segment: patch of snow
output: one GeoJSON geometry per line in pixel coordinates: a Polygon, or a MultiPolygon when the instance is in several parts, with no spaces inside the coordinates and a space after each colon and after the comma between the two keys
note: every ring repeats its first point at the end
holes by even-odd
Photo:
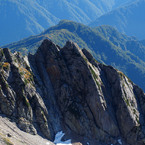
{"type": "Polygon", "coordinates": [[[122,145],[122,143],[121,139],[118,139],[118,143],[121,145],[122,145]]]}
{"type": "Polygon", "coordinates": [[[47,141],[46,145],[50,145],[49,141],[48,143],[47,141]]]}
{"type": "Polygon", "coordinates": [[[55,135],[55,137],[54,144],[59,145],[72,145],[71,142],[71,140],[63,141],[61,141],[63,136],[66,135],[61,131],[59,132],[55,135]]]}

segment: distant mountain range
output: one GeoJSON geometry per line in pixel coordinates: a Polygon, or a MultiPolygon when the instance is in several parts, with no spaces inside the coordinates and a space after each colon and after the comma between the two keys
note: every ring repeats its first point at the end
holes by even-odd
{"type": "Polygon", "coordinates": [[[119,31],[124,33],[130,36],[134,36],[138,38],[139,39],[144,39],[145,37],[145,16],[144,18],[145,10],[145,0],[138,0],[126,6],[122,7],[121,7],[106,14],[98,18],[92,23],[89,25],[93,26],[106,25],[110,25],[118,29],[119,31]]]}
{"type": "Polygon", "coordinates": [[[65,19],[72,20],[86,24],[88,24],[92,21],[93,21],[100,16],[118,7],[135,0],[94,0],[72,0],[74,1],[68,0],[35,0],[36,1],[30,0],[23,0],[25,1],[17,0],[0,0],[0,45],[8,44],[8,43],[20,40],[21,39],[27,37],[31,35],[38,34],[50,26],[57,24],[61,19],[65,19]]]}
{"type": "Polygon", "coordinates": [[[13,52],[15,51],[19,51],[23,53],[23,54],[27,54],[28,52],[32,52],[34,53],[38,47],[42,42],[46,38],[51,40],[62,47],[65,43],[67,40],[71,40],[77,43],[80,47],[81,48],[85,48],[89,50],[94,56],[97,60],[106,64],[111,65],[117,68],[122,71],[128,76],[136,83],[145,90],[145,83],[144,85],[145,79],[145,47],[144,43],[139,41],[133,37],[129,37],[125,35],[120,33],[115,29],[111,27],[107,26],[102,26],[94,28],[91,28],[82,24],[71,21],[65,20],[61,21],[60,21],[58,25],[51,27],[42,33],[38,35],[29,37],[23,40],[4,46],[10,48],[13,52]]]}

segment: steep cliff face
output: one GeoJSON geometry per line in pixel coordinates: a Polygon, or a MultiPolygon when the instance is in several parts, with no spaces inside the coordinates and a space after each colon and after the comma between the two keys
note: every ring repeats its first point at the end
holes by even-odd
{"type": "Polygon", "coordinates": [[[110,66],[103,65],[96,61],[86,49],[81,50],[76,44],[68,41],[62,49],[49,40],[44,40],[42,44],[34,55],[29,54],[29,57],[22,57],[21,54],[17,53],[12,54],[8,49],[0,49],[0,112],[15,121],[20,129],[28,133],[34,134],[38,134],[50,140],[53,140],[55,135],[58,131],[62,130],[75,141],[79,141],[84,144],[97,145],[108,144],[139,145],[143,145],[145,141],[145,124],[144,120],[145,114],[145,95],[141,89],[132,82],[121,72],[110,66]]]}

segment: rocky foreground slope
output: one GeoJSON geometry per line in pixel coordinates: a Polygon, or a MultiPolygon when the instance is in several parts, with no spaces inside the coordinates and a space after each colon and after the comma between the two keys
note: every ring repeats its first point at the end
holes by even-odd
{"type": "Polygon", "coordinates": [[[44,40],[42,44],[34,55],[29,54],[28,57],[24,57],[19,53],[15,53],[13,54],[6,48],[0,50],[0,113],[4,114],[14,122],[16,122],[17,126],[22,130],[33,135],[39,134],[41,136],[53,141],[56,133],[62,130],[66,133],[66,140],[67,137],[72,139],[72,143],[80,142],[84,145],[90,144],[91,145],[116,145],[120,144],[125,145],[141,145],[145,144],[145,95],[142,90],[121,72],[112,67],[101,64],[94,60],[90,53],[85,49],[81,50],[75,43],[68,41],[62,49],[49,40],[44,40]]]}

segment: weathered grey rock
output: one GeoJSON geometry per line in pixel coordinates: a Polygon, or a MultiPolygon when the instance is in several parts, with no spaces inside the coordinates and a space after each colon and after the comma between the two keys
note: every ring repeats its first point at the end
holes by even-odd
{"type": "Polygon", "coordinates": [[[3,75],[2,76],[2,72],[0,75],[0,83],[1,81],[0,90],[0,101],[1,99],[0,104],[0,106],[1,112],[9,116],[11,116],[15,108],[15,96],[16,96],[14,91],[10,89],[8,84],[3,75]]]}
{"type": "Polygon", "coordinates": [[[37,132],[33,125],[31,124],[33,123],[31,123],[27,120],[25,118],[21,117],[20,119],[19,117],[18,123],[18,127],[22,130],[26,132],[34,135],[38,133],[37,132]]]}
{"type": "Polygon", "coordinates": [[[143,145],[145,141],[145,94],[140,88],[133,83],[121,72],[110,66],[107,66],[95,61],[91,54],[85,49],[81,50],[75,43],[68,41],[62,49],[49,40],[44,40],[42,44],[34,55],[29,54],[28,58],[22,56],[18,53],[12,54],[8,49],[0,50],[0,112],[6,115],[13,120],[17,122],[18,127],[22,130],[31,134],[40,134],[48,139],[53,140],[55,135],[58,131],[62,130],[69,134],[75,140],[85,144],[89,141],[93,144],[97,144],[101,145],[106,144],[112,144],[117,145],[121,141],[123,145],[143,145]]]}

